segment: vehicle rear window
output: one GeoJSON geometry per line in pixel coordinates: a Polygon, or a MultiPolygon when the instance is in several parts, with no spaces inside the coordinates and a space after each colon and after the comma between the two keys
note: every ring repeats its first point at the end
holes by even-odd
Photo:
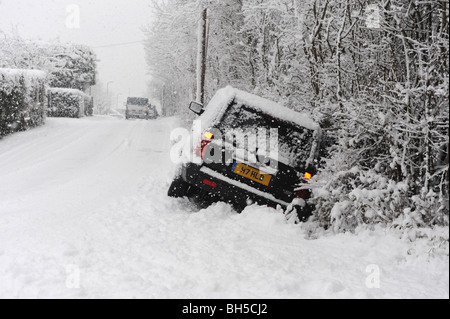
{"type": "Polygon", "coordinates": [[[147,106],[149,104],[149,100],[145,98],[128,98],[127,100],[127,104],[131,105],[140,106],[147,106]]]}
{"type": "MultiPolygon", "coordinates": [[[[314,131],[283,121],[244,105],[234,104],[229,108],[217,127],[225,136],[236,133],[257,134],[259,128],[265,128],[268,133],[275,128],[278,130],[278,143],[279,161],[297,169],[305,169],[306,163],[310,156],[313,144],[314,131]]],[[[246,143],[246,148],[249,146],[246,143]]]]}

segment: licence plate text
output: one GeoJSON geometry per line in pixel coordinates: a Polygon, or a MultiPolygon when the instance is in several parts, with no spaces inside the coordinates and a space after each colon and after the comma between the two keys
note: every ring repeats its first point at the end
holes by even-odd
{"type": "Polygon", "coordinates": [[[259,171],[258,170],[244,164],[239,163],[235,163],[232,170],[235,174],[242,176],[259,183],[264,185],[267,186],[269,185],[272,178],[272,176],[267,174],[263,174],[259,171]]]}

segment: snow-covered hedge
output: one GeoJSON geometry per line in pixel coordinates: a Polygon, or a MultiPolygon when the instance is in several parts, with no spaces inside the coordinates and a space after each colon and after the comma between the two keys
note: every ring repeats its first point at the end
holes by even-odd
{"type": "Polygon", "coordinates": [[[13,133],[17,131],[21,131],[44,124],[45,118],[45,89],[47,77],[45,72],[34,70],[10,69],[0,69],[0,137],[13,133]]]}
{"type": "Polygon", "coordinates": [[[393,227],[405,230],[420,227],[429,227],[433,225],[448,225],[448,199],[439,189],[424,191],[417,193],[414,189],[416,185],[407,181],[397,181],[382,174],[380,167],[373,169],[363,169],[356,167],[346,170],[338,169],[343,166],[343,160],[339,165],[331,164],[334,169],[325,169],[314,179],[313,197],[311,201],[316,207],[314,221],[322,228],[331,228],[336,232],[353,231],[360,226],[367,225],[381,224],[387,227],[393,227]]]}
{"type": "Polygon", "coordinates": [[[91,116],[93,113],[93,101],[92,97],[88,95],[81,91],[73,89],[55,88],[50,88],[47,93],[48,99],[48,106],[47,115],[50,117],[61,117],[78,118],[86,116],[91,116]]]}

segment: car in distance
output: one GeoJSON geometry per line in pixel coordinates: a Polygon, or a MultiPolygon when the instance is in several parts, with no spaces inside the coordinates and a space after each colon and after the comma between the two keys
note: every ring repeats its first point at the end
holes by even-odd
{"type": "Polygon", "coordinates": [[[158,114],[155,106],[151,105],[148,98],[128,97],[126,105],[126,119],[154,119],[158,118],[158,114]]]}
{"type": "Polygon", "coordinates": [[[206,108],[195,102],[191,103],[190,110],[200,115],[197,132],[193,132],[191,152],[180,167],[178,175],[171,185],[168,193],[170,197],[187,197],[203,206],[207,206],[215,202],[222,201],[229,203],[239,210],[243,210],[247,206],[253,204],[265,205],[276,208],[295,209],[300,221],[305,221],[311,214],[313,208],[307,204],[310,194],[308,183],[312,176],[316,173],[322,133],[320,126],[307,115],[295,111],[260,97],[233,88],[228,87],[217,92],[206,108]]]}

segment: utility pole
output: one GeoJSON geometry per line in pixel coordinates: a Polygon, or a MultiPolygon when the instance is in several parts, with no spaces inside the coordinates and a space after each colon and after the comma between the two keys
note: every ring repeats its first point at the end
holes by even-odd
{"type": "Polygon", "coordinates": [[[205,6],[202,11],[198,29],[198,44],[197,67],[197,94],[196,98],[198,103],[205,104],[205,87],[206,71],[207,49],[207,36],[208,38],[207,29],[208,10],[205,6]]]}

